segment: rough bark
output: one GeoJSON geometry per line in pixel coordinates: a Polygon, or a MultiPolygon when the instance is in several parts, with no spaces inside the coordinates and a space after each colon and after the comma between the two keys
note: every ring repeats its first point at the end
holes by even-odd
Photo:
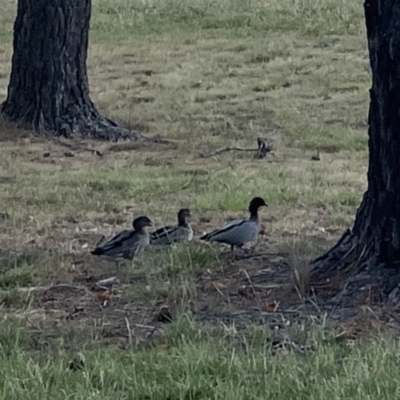
{"type": "Polygon", "coordinates": [[[19,0],[17,16],[14,26],[14,34],[12,68],[7,97],[1,108],[2,113],[9,119],[40,132],[70,137],[73,133],[104,140],[117,140],[123,138],[141,138],[140,134],[117,126],[117,124],[101,116],[89,97],[89,91],[86,64],[88,45],[88,37],[91,12],[91,0],[19,0]]]}
{"type": "Polygon", "coordinates": [[[393,0],[366,0],[364,5],[372,76],[372,87],[370,91],[369,127],[369,154],[368,187],[357,213],[353,229],[345,234],[336,246],[327,253],[314,261],[314,274],[322,276],[332,275],[354,263],[365,266],[379,276],[376,281],[390,280],[387,290],[393,289],[400,272],[399,264],[400,260],[400,170],[399,166],[400,148],[400,2],[393,0]],[[388,277],[397,275],[394,280],[388,277]]]}

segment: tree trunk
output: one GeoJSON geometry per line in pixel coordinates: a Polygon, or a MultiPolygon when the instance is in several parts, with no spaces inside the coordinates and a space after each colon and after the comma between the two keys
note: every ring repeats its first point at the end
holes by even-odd
{"type": "Polygon", "coordinates": [[[366,265],[371,269],[372,264],[379,267],[381,276],[388,276],[383,267],[391,267],[400,272],[400,143],[400,2],[393,0],[365,0],[365,12],[372,79],[372,88],[370,92],[369,127],[369,155],[368,188],[357,214],[353,229],[345,234],[336,246],[327,253],[313,262],[315,273],[329,276],[355,262],[366,265]]]}
{"type": "Polygon", "coordinates": [[[14,51],[12,59],[12,69],[6,101],[2,104],[1,111],[9,119],[40,132],[69,137],[73,134],[81,134],[88,137],[106,140],[115,140],[132,137],[137,138],[142,136],[137,132],[132,132],[101,116],[89,97],[89,93],[86,63],[87,56],[89,24],[91,12],[91,0],[19,0],[17,16],[14,26],[14,51]]]}

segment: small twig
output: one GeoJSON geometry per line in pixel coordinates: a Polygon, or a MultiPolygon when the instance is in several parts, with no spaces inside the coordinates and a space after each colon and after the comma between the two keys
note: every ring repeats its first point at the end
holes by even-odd
{"type": "Polygon", "coordinates": [[[221,296],[225,298],[225,296],[219,288],[215,285],[213,285],[216,290],[221,296]]]}
{"type": "Polygon", "coordinates": [[[155,326],[146,325],[140,324],[134,324],[134,326],[137,326],[135,327],[145,329],[149,329],[153,330],[156,329],[155,326]]]}
{"type": "MultiPolygon", "coordinates": [[[[44,286],[24,287],[18,288],[18,290],[25,293],[38,292],[52,291],[66,289],[77,291],[88,291],[87,287],[82,285],[60,284],[55,284],[57,285],[44,286]]],[[[108,287],[112,287],[113,283],[115,283],[117,278],[115,277],[111,277],[97,282],[96,285],[101,288],[108,289],[108,287]]]]}
{"type": "Polygon", "coordinates": [[[264,289],[271,289],[284,288],[288,288],[292,287],[292,284],[269,284],[267,285],[254,285],[255,288],[264,289]]]}
{"type": "Polygon", "coordinates": [[[132,346],[132,333],[128,319],[125,317],[126,326],[128,331],[128,337],[129,345],[132,346]]]}
{"type": "Polygon", "coordinates": [[[113,286],[113,284],[118,282],[116,276],[112,277],[97,281],[95,285],[102,288],[109,288],[113,286]]]}
{"type": "Polygon", "coordinates": [[[243,271],[246,277],[246,278],[251,286],[253,291],[254,296],[257,298],[259,304],[261,304],[260,300],[260,296],[258,294],[254,284],[251,279],[251,278],[248,273],[246,268],[243,268],[243,271]]]}
{"type": "Polygon", "coordinates": [[[69,289],[79,291],[85,291],[88,289],[84,286],[79,286],[67,284],[58,284],[56,285],[46,286],[26,287],[18,288],[19,291],[24,292],[28,292],[28,293],[32,292],[45,291],[49,291],[63,289],[69,289]]]}

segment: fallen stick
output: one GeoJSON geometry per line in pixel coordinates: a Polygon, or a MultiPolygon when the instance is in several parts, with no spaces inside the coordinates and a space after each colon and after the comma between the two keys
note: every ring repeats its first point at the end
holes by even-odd
{"type": "Polygon", "coordinates": [[[155,329],[155,326],[148,325],[138,324],[134,324],[134,326],[136,326],[138,328],[147,329],[151,329],[151,330],[155,329]]]}
{"type": "Polygon", "coordinates": [[[206,154],[204,153],[200,153],[200,157],[204,158],[208,158],[213,156],[218,155],[225,152],[234,151],[257,152],[256,151],[258,150],[256,149],[241,148],[235,147],[226,147],[206,154]]]}
{"type": "MultiPolygon", "coordinates": [[[[88,291],[88,287],[80,285],[62,284],[55,284],[57,285],[41,286],[25,287],[17,288],[17,290],[24,293],[39,292],[52,291],[65,289],[69,290],[80,291],[88,291]]],[[[116,277],[110,277],[96,282],[96,285],[101,288],[107,289],[107,288],[112,286],[113,284],[118,282],[116,277]]]]}
{"type": "Polygon", "coordinates": [[[80,291],[85,291],[88,289],[84,286],[79,286],[67,284],[55,284],[57,285],[45,286],[25,287],[18,288],[18,291],[25,292],[23,293],[50,291],[56,290],[65,289],[80,291]]]}
{"type": "Polygon", "coordinates": [[[96,286],[103,287],[107,288],[113,286],[113,284],[118,282],[116,276],[112,276],[114,277],[107,278],[102,280],[100,280],[96,282],[96,286]]]}
{"type": "Polygon", "coordinates": [[[225,152],[234,151],[251,152],[255,153],[255,157],[260,158],[265,158],[266,154],[272,151],[272,147],[270,145],[266,145],[263,139],[259,138],[257,139],[258,149],[250,148],[231,147],[229,146],[209,153],[201,153],[198,155],[202,158],[207,158],[224,153],[225,152]]]}

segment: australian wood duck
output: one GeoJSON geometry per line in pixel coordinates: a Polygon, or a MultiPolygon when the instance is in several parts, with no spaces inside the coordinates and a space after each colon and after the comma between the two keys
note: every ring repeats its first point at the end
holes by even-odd
{"type": "Polygon", "coordinates": [[[218,242],[227,244],[231,246],[231,250],[232,260],[234,257],[234,247],[241,247],[245,244],[255,239],[260,229],[260,222],[258,214],[259,207],[267,206],[266,202],[261,197],[256,197],[251,200],[248,209],[250,213],[249,219],[246,219],[230,221],[221,227],[201,237],[200,239],[210,242],[218,242]]]}
{"type": "Polygon", "coordinates": [[[174,243],[178,243],[187,241],[191,241],[193,237],[193,230],[188,221],[191,216],[190,210],[186,208],[179,210],[178,215],[178,225],[168,225],[158,229],[150,234],[150,243],[156,245],[168,245],[174,243]]]}
{"type": "Polygon", "coordinates": [[[150,236],[146,228],[153,225],[151,221],[147,216],[137,217],[133,222],[133,230],[125,230],[106,240],[97,247],[91,252],[92,254],[106,257],[114,260],[127,259],[131,260],[142,252],[150,244],[150,236]]]}

